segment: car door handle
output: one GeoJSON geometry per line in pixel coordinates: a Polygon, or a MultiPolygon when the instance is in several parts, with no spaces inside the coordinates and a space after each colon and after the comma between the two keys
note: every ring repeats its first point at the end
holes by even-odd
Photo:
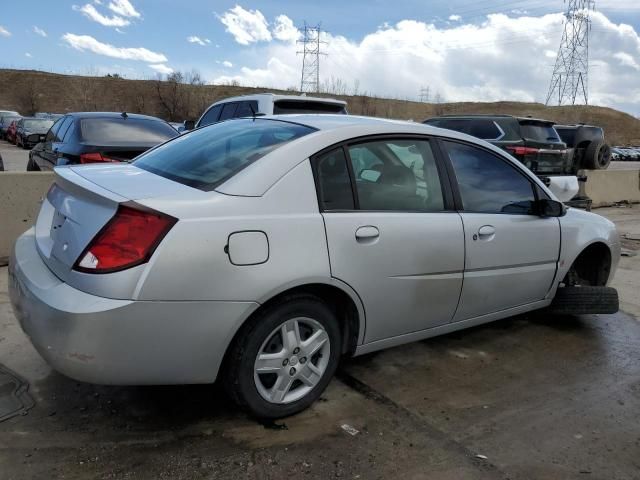
{"type": "Polygon", "coordinates": [[[495,236],[496,228],[490,225],[485,225],[481,227],[480,227],[477,235],[474,235],[474,240],[477,240],[478,238],[482,240],[490,240],[495,236]]]}
{"type": "Polygon", "coordinates": [[[377,227],[373,226],[362,226],[357,229],[355,233],[356,240],[360,243],[370,243],[376,240],[379,236],[379,231],[377,227]]]}

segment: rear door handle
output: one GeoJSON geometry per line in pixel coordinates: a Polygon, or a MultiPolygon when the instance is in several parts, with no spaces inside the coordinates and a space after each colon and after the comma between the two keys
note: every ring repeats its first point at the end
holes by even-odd
{"type": "Polygon", "coordinates": [[[361,243],[369,243],[375,240],[379,237],[379,231],[377,227],[373,226],[362,226],[357,229],[355,233],[356,240],[361,243]]]}

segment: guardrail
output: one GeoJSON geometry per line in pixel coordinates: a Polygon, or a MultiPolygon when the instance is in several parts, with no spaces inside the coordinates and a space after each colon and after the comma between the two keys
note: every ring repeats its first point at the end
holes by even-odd
{"type": "Polygon", "coordinates": [[[0,265],[6,265],[12,248],[16,238],[33,225],[39,211],[42,199],[47,192],[55,176],[50,172],[0,172],[0,265]]]}

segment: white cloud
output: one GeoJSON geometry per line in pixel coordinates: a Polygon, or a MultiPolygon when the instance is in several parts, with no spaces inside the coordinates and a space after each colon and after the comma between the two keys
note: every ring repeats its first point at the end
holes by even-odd
{"type": "Polygon", "coordinates": [[[148,67],[162,74],[169,74],[173,72],[173,69],[164,64],[149,64],[148,67]]]}
{"type": "MultiPolygon", "coordinates": [[[[320,59],[322,79],[338,78],[351,85],[359,82],[359,91],[399,98],[416,98],[421,86],[429,86],[433,98],[437,92],[447,101],[485,101],[508,100],[545,102],[546,96],[563,27],[563,14],[558,13],[535,17],[516,17],[500,14],[490,15],[480,23],[442,26],[406,19],[393,25],[384,26],[358,40],[328,34],[324,50],[329,56],[320,59]]],[[[640,84],[634,64],[640,65],[640,36],[630,25],[612,23],[601,11],[592,14],[593,29],[590,44],[590,59],[594,65],[589,75],[590,103],[611,106],[640,115],[640,84]]],[[[289,44],[272,42],[257,47],[251,52],[252,63],[245,63],[234,76],[224,75],[213,79],[215,83],[234,81],[244,85],[285,88],[300,85],[300,58],[289,44]]]]}
{"type": "Polygon", "coordinates": [[[129,0],[113,0],[108,4],[108,8],[114,13],[123,17],[135,18],[139,18],[141,15],[134,7],[129,0]]]}
{"type": "Polygon", "coordinates": [[[33,26],[33,31],[38,35],[43,37],[47,37],[47,33],[42,29],[37,26],[33,26]]]}
{"type": "Polygon", "coordinates": [[[294,26],[293,22],[290,18],[285,15],[280,15],[276,17],[272,31],[273,37],[279,40],[292,43],[299,39],[301,35],[300,31],[294,26]]]}
{"type": "Polygon", "coordinates": [[[25,55],[27,58],[32,58],[32,54],[28,52],[26,52],[25,55]]]}
{"type": "Polygon", "coordinates": [[[90,51],[96,54],[116,58],[131,60],[137,60],[157,64],[166,62],[167,58],[164,54],[151,51],[145,48],[130,48],[116,47],[109,44],[103,43],[88,35],[77,35],[70,33],[66,33],[62,38],[68,45],[77,50],[82,51],[90,51]]]}
{"type": "Polygon", "coordinates": [[[80,12],[91,20],[104,26],[113,27],[122,27],[130,25],[130,21],[124,18],[114,15],[110,17],[102,14],[91,4],[86,4],[82,6],[73,5],[73,10],[80,12]]]}
{"type": "Polygon", "coordinates": [[[459,21],[463,18],[459,15],[455,14],[451,15],[447,18],[451,21],[459,21]]]}
{"type": "Polygon", "coordinates": [[[0,24],[0,36],[9,37],[12,35],[11,32],[10,32],[2,26],[0,24]]]}
{"type": "Polygon", "coordinates": [[[237,5],[227,11],[219,17],[220,21],[226,26],[226,31],[234,36],[235,41],[242,45],[248,45],[251,43],[262,41],[270,41],[272,38],[268,28],[268,24],[263,14],[258,10],[247,10],[237,5]]]}
{"type": "Polygon", "coordinates": [[[222,62],[222,65],[228,68],[232,68],[233,66],[233,65],[230,61],[226,60],[222,62]]]}
{"type": "Polygon", "coordinates": [[[196,36],[190,36],[186,38],[189,43],[194,43],[202,46],[206,46],[206,45],[211,43],[209,39],[201,39],[200,37],[196,36]]]}

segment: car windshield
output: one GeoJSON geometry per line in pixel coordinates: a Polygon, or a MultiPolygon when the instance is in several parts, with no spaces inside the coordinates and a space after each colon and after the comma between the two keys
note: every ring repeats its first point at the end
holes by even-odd
{"type": "Polygon", "coordinates": [[[89,144],[105,146],[114,145],[156,145],[172,138],[178,134],[176,130],[168,124],[159,120],[140,118],[123,118],[119,116],[115,118],[86,118],[81,120],[80,124],[82,141],[89,144]]]}
{"type": "Polygon", "coordinates": [[[49,129],[53,125],[54,121],[50,120],[32,119],[34,120],[24,120],[24,128],[28,130],[38,130],[45,131],[49,129]]]}
{"type": "Polygon", "coordinates": [[[345,114],[347,113],[344,105],[340,104],[319,102],[319,101],[280,100],[274,103],[274,114],[299,114],[312,113],[335,114],[345,114]]]}
{"type": "Polygon", "coordinates": [[[521,123],[521,130],[523,138],[543,142],[562,142],[552,124],[542,123],[523,122],[525,123],[521,123]]]}
{"type": "Polygon", "coordinates": [[[236,119],[215,124],[195,130],[179,137],[142,155],[134,162],[135,166],[180,183],[207,191],[211,190],[247,166],[286,143],[313,132],[313,128],[287,122],[263,119],[236,119]]]}

